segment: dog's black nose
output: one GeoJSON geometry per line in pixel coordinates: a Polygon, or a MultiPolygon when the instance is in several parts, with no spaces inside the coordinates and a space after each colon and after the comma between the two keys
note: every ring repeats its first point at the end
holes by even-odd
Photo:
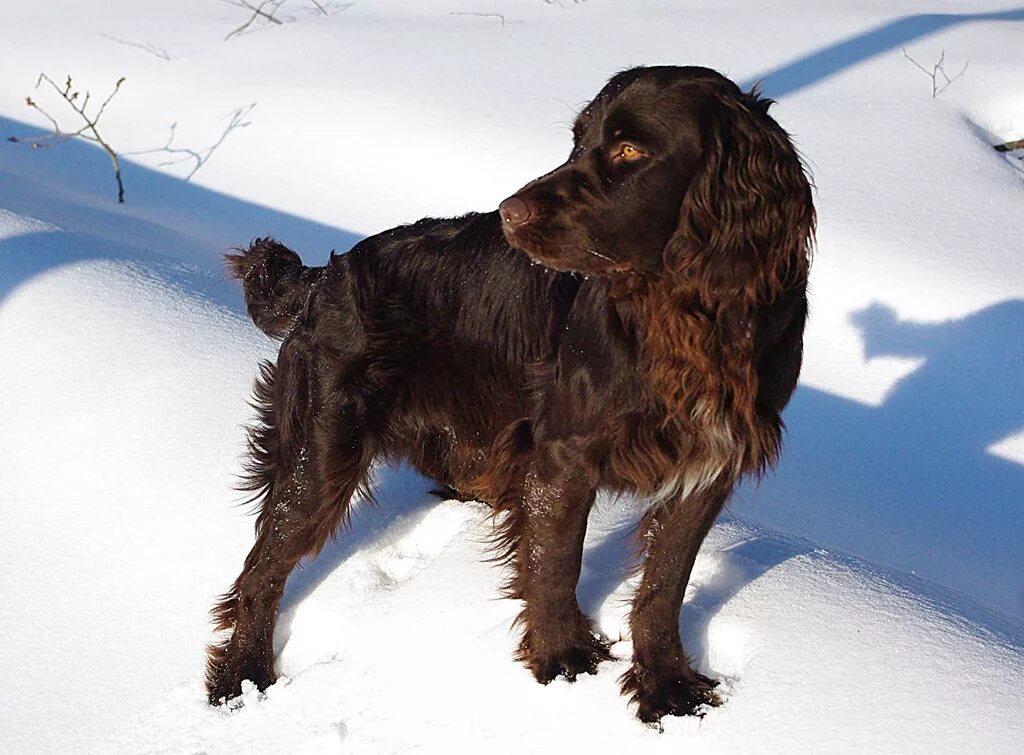
{"type": "Polygon", "coordinates": [[[528,222],[534,214],[532,206],[528,201],[514,195],[500,203],[499,208],[499,212],[502,219],[505,224],[514,228],[520,227],[528,222]]]}

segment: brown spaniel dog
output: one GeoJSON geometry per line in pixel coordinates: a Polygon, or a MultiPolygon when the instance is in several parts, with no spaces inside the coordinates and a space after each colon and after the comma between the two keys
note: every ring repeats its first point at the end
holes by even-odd
{"type": "Polygon", "coordinates": [[[300,559],[314,556],[346,520],[356,491],[364,494],[374,460],[405,460],[458,496],[486,501],[494,508],[498,554],[511,568],[507,594],[523,602],[517,656],[541,683],[591,672],[611,655],[578,606],[575,593],[589,511],[599,490],[628,492],[650,500],[641,525],[642,580],[629,614],[635,655],[621,682],[643,721],[695,713],[719,703],[712,680],[691,669],[679,637],[679,611],[698,548],[741,477],[762,473],[781,452],[781,413],[797,383],[807,305],[805,293],[815,219],[810,185],[787,133],[767,114],[772,101],[742,90],[713,70],[695,67],[634,68],[614,76],[575,121],[573,150],[565,163],[501,203],[499,211],[450,219],[427,219],[367,238],[320,269],[304,267],[297,255],[270,239],[227,257],[233,274],[243,280],[250,316],[267,334],[283,339],[277,364],[264,364],[255,391],[260,420],[250,433],[249,487],[260,506],[254,545],[235,584],[213,610],[218,629],[234,631],[209,652],[207,687],[212,704],[237,695],[245,678],[263,689],[275,681],[272,635],[285,581],[300,559]]]}

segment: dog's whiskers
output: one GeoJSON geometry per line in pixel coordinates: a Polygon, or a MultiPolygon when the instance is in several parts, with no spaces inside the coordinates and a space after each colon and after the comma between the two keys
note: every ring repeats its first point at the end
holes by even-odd
{"type": "Polygon", "coordinates": [[[589,232],[586,235],[588,243],[585,248],[586,251],[592,255],[612,263],[614,264],[617,261],[597,251],[595,247],[597,246],[595,241],[591,236],[589,232]]]}

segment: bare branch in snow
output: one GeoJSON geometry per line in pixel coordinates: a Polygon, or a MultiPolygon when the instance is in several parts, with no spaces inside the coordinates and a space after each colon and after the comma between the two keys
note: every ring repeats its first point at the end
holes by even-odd
{"type": "Polygon", "coordinates": [[[112,91],[96,110],[93,115],[89,115],[87,110],[91,96],[88,91],[80,98],[81,92],[73,89],[72,77],[68,75],[62,87],[44,73],[41,73],[36,83],[37,91],[44,82],[52,88],[82,120],[83,124],[76,130],[65,130],[52,115],[41,106],[30,96],[26,97],[26,104],[49,121],[51,128],[49,132],[26,138],[8,137],[9,142],[26,144],[33,149],[54,147],[76,138],[93,142],[102,148],[110,158],[118,189],[118,203],[124,203],[124,191],[118,154],[100,134],[98,124],[107,106],[118,92],[125,79],[124,76],[117,80],[112,91]]]}
{"type": "Polygon", "coordinates": [[[310,0],[311,5],[318,11],[320,15],[327,17],[335,15],[347,10],[355,4],[354,0],[347,2],[319,2],[316,0],[310,0]]]}
{"type": "MultiPolygon", "coordinates": [[[[253,29],[273,25],[279,26],[296,21],[294,16],[280,15],[280,12],[289,0],[221,0],[226,4],[246,10],[249,14],[248,20],[230,32],[224,39],[226,41],[253,29]]],[[[355,1],[345,2],[338,2],[334,0],[310,0],[309,6],[303,6],[307,12],[311,11],[322,17],[328,17],[341,13],[354,5],[355,1]]]]}
{"type": "Polygon", "coordinates": [[[248,10],[251,14],[247,21],[229,33],[224,39],[227,41],[234,37],[243,33],[259,21],[265,24],[283,25],[283,21],[277,18],[276,14],[287,0],[264,0],[258,3],[249,2],[249,0],[224,0],[228,4],[248,10]]]}
{"type": "Polygon", "coordinates": [[[993,146],[995,150],[1001,152],[1007,152],[1020,149],[1024,149],[1024,138],[993,146]]]}
{"type": "Polygon", "coordinates": [[[126,155],[137,155],[161,153],[166,153],[172,157],[158,164],[162,167],[183,164],[191,161],[193,165],[184,180],[188,181],[207,163],[214,153],[234,130],[250,126],[252,121],[245,120],[257,103],[253,103],[233,111],[226,127],[218,139],[211,145],[203,149],[195,150],[190,148],[173,146],[176,135],[177,122],[171,124],[168,138],[165,144],[161,147],[153,149],[127,153],[126,155]]]}
{"type": "Polygon", "coordinates": [[[504,15],[499,13],[471,12],[450,12],[450,15],[455,16],[464,16],[487,17],[499,19],[502,27],[506,27],[506,20],[504,15]]]}
{"type": "Polygon", "coordinates": [[[167,51],[149,43],[138,43],[125,40],[100,32],[100,36],[119,44],[137,48],[145,51],[163,60],[170,61],[171,57],[167,51]]]}
{"type": "Polygon", "coordinates": [[[969,61],[965,63],[962,69],[953,78],[949,77],[944,67],[945,50],[941,51],[939,59],[930,70],[925,67],[918,62],[903,48],[902,50],[905,57],[917,68],[932,80],[932,97],[935,98],[944,91],[955,81],[963,76],[969,64],[969,61]],[[946,83],[940,83],[940,77],[944,82],[946,83]]]}

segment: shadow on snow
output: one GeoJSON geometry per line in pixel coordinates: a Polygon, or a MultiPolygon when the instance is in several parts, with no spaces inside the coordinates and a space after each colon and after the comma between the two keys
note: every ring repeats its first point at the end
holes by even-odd
{"type": "Polygon", "coordinates": [[[1024,8],[993,12],[958,14],[917,14],[894,19],[825,46],[783,65],[742,82],[741,86],[746,90],[760,81],[765,94],[774,98],[779,98],[824,80],[866,60],[907,45],[921,38],[960,24],[975,22],[1024,22],[1024,8]]]}
{"type": "MultiPolygon", "coordinates": [[[[140,263],[171,283],[244,313],[239,286],[225,282],[221,270],[221,254],[232,245],[246,244],[256,235],[272,235],[300,250],[311,265],[326,259],[331,249],[346,250],[362,236],[229,196],[125,160],[122,167],[127,193],[127,205],[117,205],[109,161],[100,149],[75,140],[50,149],[33,149],[0,141],[0,208],[41,222],[37,230],[0,239],[0,304],[20,285],[49,269],[86,260],[104,259],[140,263]]],[[[29,125],[0,117],[0,137],[35,133],[29,125]]],[[[4,215],[0,213],[0,233],[3,229],[4,215]]]]}

